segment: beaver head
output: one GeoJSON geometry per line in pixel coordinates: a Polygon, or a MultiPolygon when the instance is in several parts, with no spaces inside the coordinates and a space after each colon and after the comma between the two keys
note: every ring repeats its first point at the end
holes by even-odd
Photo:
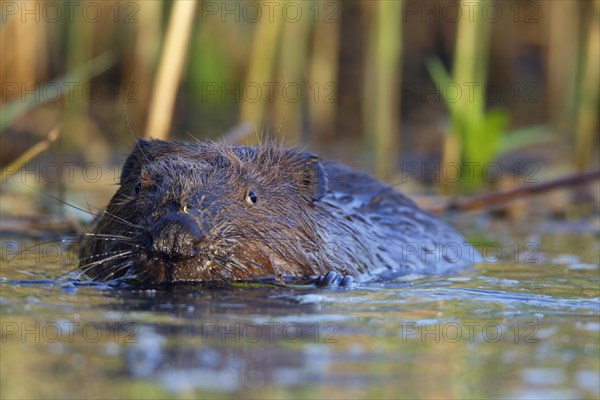
{"type": "Polygon", "coordinates": [[[139,141],[123,167],[119,189],[82,247],[80,265],[81,269],[96,280],[107,280],[126,276],[150,283],[185,281],[243,280],[267,276],[308,276],[320,272],[315,255],[323,241],[312,212],[316,204],[327,193],[327,181],[322,165],[315,155],[268,144],[253,147],[231,146],[208,141],[188,143],[153,141],[139,141]]]}

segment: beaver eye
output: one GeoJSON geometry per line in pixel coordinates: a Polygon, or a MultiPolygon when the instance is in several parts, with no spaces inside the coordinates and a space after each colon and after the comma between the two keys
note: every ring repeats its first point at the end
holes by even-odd
{"type": "Polygon", "coordinates": [[[248,190],[246,197],[246,202],[249,204],[253,205],[257,203],[258,201],[258,197],[255,190],[251,188],[251,189],[248,190]]]}
{"type": "Polygon", "coordinates": [[[135,187],[134,189],[136,194],[140,194],[139,193],[141,190],[141,182],[138,182],[135,187]]]}

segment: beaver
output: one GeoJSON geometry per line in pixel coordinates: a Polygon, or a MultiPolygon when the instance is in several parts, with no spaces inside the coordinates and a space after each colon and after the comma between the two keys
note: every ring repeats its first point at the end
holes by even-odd
{"type": "Polygon", "coordinates": [[[451,269],[480,261],[480,256],[470,244],[452,228],[423,210],[391,186],[339,163],[322,161],[314,154],[270,143],[263,143],[253,147],[230,145],[211,141],[179,142],[139,140],[123,166],[119,188],[104,212],[100,214],[94,231],[86,236],[80,254],[80,269],[93,279],[104,281],[123,278],[153,284],[180,282],[228,282],[272,278],[277,281],[304,280],[323,285],[348,284],[354,279],[365,281],[389,273],[396,275],[411,273],[444,273],[451,269]]]}

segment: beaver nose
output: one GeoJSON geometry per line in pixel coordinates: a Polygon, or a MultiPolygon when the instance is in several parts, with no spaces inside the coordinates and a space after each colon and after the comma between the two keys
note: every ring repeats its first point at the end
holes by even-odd
{"type": "Polygon", "coordinates": [[[151,248],[154,253],[162,258],[171,259],[180,259],[191,258],[196,255],[195,245],[203,239],[203,234],[197,223],[190,217],[184,214],[177,213],[175,214],[170,214],[158,220],[152,227],[149,232],[152,240],[151,248]]]}

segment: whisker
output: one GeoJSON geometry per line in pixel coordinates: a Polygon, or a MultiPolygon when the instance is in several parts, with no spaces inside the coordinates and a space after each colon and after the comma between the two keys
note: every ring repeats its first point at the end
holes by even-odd
{"type": "Polygon", "coordinates": [[[123,252],[117,251],[99,254],[95,254],[90,257],[84,258],[79,260],[88,260],[99,257],[110,255],[111,256],[101,260],[96,261],[83,265],[84,266],[79,265],[72,269],[70,269],[63,274],[59,275],[59,279],[65,278],[68,275],[75,272],[78,272],[77,278],[80,279],[81,275],[85,274],[90,270],[97,264],[127,256],[132,252],[130,251],[125,251],[123,252]]]}
{"type": "MultiPolygon", "coordinates": [[[[113,268],[109,274],[106,278],[109,278],[114,276],[118,276],[120,272],[121,272],[128,269],[133,265],[134,265],[134,261],[132,260],[126,260],[126,261],[113,267],[113,268]]],[[[128,276],[129,279],[132,276],[128,276]]]]}
{"type": "MultiPolygon", "coordinates": [[[[109,256],[125,251],[125,249],[121,249],[117,250],[100,253],[95,253],[88,257],[83,257],[79,259],[79,262],[88,261],[97,258],[102,257],[109,256]]],[[[138,246],[133,246],[133,248],[127,250],[135,250],[133,249],[140,247],[138,246]]]]}
{"type": "Polygon", "coordinates": [[[94,267],[94,266],[103,264],[103,263],[126,256],[132,254],[134,250],[125,250],[127,251],[120,252],[112,255],[103,259],[99,260],[83,265],[82,265],[78,268],[82,269],[82,271],[86,273],[94,267]]]}
{"type": "Polygon", "coordinates": [[[115,219],[125,224],[137,229],[143,229],[143,227],[139,225],[132,223],[132,222],[113,214],[109,212],[107,211],[109,210],[105,210],[104,209],[103,214],[115,219]]]}
{"type": "Polygon", "coordinates": [[[81,211],[94,217],[94,219],[98,215],[91,212],[92,211],[87,210],[63,200],[47,192],[43,191],[40,191],[44,194],[61,203],[77,210],[81,211]]]}

